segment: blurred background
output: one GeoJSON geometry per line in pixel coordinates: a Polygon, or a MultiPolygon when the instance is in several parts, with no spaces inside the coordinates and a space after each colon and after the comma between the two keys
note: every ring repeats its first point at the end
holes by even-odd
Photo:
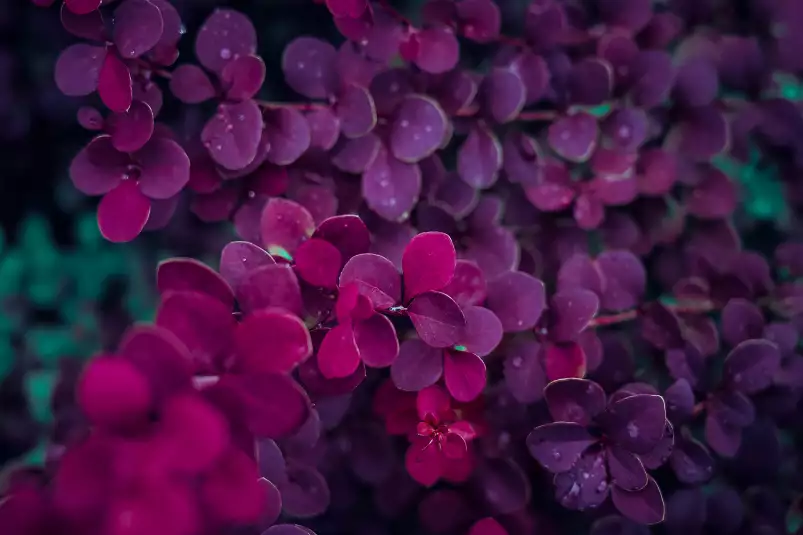
{"type": "MultiPolygon", "coordinates": [[[[59,16],[60,1],[47,8],[38,7],[29,0],[5,0],[0,3],[0,467],[13,459],[40,460],[43,452],[38,446],[41,430],[51,423],[50,399],[60,367],[78,369],[81,362],[97,352],[114,348],[121,334],[131,322],[151,319],[154,309],[153,274],[158,260],[172,256],[189,256],[215,262],[222,244],[234,236],[229,224],[203,224],[182,205],[167,229],[145,234],[128,244],[108,244],[99,234],[94,212],[98,199],[88,197],[75,190],[67,175],[71,159],[93,135],[79,126],[75,115],[81,105],[93,104],[94,96],[76,100],[60,93],[53,80],[53,66],[60,52],[71,43],[80,41],[63,30],[59,16]]],[[[281,76],[280,63],[283,46],[295,36],[308,33],[340,42],[327,9],[307,0],[237,1],[203,0],[171,0],[182,16],[189,38],[182,40],[180,63],[192,57],[193,35],[214,7],[228,6],[248,12],[260,34],[259,51],[267,65],[269,75],[263,90],[262,99],[293,100],[281,76]]],[[[160,119],[179,131],[191,131],[212,112],[202,106],[180,106],[167,91],[160,119]]]]}

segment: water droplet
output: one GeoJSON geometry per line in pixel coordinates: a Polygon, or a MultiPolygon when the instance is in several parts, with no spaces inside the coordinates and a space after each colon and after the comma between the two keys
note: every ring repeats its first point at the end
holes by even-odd
{"type": "Polygon", "coordinates": [[[220,57],[225,60],[227,60],[231,58],[232,54],[230,49],[226,48],[222,48],[220,51],[220,57]]]}
{"type": "Polygon", "coordinates": [[[519,356],[517,356],[513,358],[512,362],[512,366],[515,368],[519,368],[522,366],[523,362],[523,358],[519,356]]]}
{"type": "Polygon", "coordinates": [[[638,437],[639,433],[639,429],[635,423],[631,421],[627,425],[627,431],[630,438],[634,439],[638,437]]]}
{"type": "Polygon", "coordinates": [[[562,457],[561,453],[557,450],[553,450],[552,453],[553,458],[556,460],[560,460],[562,457]]]}
{"type": "Polygon", "coordinates": [[[599,494],[600,493],[604,492],[607,488],[607,482],[602,480],[596,488],[596,490],[599,494]]]}

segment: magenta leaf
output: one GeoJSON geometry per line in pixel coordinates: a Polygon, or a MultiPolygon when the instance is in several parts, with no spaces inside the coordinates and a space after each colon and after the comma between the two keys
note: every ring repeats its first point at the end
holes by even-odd
{"type": "Polygon", "coordinates": [[[409,300],[425,292],[441,290],[453,279],[456,263],[456,252],[451,238],[446,234],[439,232],[424,232],[417,235],[409,242],[404,250],[402,261],[402,269],[404,280],[404,289],[405,299],[409,300]]]}
{"type": "Polygon", "coordinates": [[[112,53],[106,53],[99,75],[97,87],[99,95],[104,104],[113,112],[124,112],[128,110],[131,105],[133,98],[133,90],[131,74],[128,68],[116,54],[112,53]]]}
{"type": "Polygon", "coordinates": [[[266,74],[266,68],[264,62],[259,56],[251,55],[243,55],[234,59],[225,66],[221,74],[221,81],[225,89],[228,99],[239,101],[253,98],[262,86],[264,82],[266,74]]]}
{"type": "Polygon", "coordinates": [[[544,357],[544,365],[546,372],[547,378],[552,381],[565,378],[582,378],[586,373],[587,367],[586,356],[582,346],[576,342],[562,342],[564,343],[547,344],[546,351],[544,357]]]}
{"type": "Polygon", "coordinates": [[[236,322],[229,305],[225,305],[215,298],[203,293],[185,291],[181,292],[172,292],[164,296],[156,313],[155,324],[170,331],[184,343],[191,353],[197,372],[209,372],[217,368],[221,359],[227,357],[232,343],[236,322]]]}
{"type": "Polygon", "coordinates": [[[107,132],[111,135],[111,143],[119,152],[134,152],[142,148],[151,137],[154,127],[154,116],[150,106],[143,102],[134,101],[129,109],[125,112],[112,114],[106,121],[107,132]]]}
{"type": "Polygon", "coordinates": [[[342,261],[341,254],[335,246],[324,240],[315,238],[311,238],[300,245],[295,254],[296,268],[301,279],[312,285],[330,289],[336,289],[342,261]]]}
{"type": "Polygon", "coordinates": [[[326,333],[317,354],[317,359],[319,368],[324,377],[333,379],[347,377],[355,372],[360,363],[360,351],[357,345],[354,332],[350,325],[339,325],[326,333]]]}
{"type": "Polygon", "coordinates": [[[140,190],[135,181],[125,180],[104,196],[99,205],[97,214],[98,224],[101,234],[110,241],[119,243],[131,241],[140,234],[148,220],[151,208],[151,202],[140,190]]]}
{"type": "Polygon", "coordinates": [[[201,262],[190,258],[173,258],[162,262],[157,266],[156,280],[157,288],[160,294],[165,294],[172,291],[192,291],[206,294],[217,299],[227,306],[234,306],[234,296],[230,286],[219,274],[201,262]]]}
{"type": "Polygon", "coordinates": [[[486,383],[486,367],[481,358],[474,354],[464,351],[446,350],[444,354],[443,371],[446,387],[454,399],[461,402],[470,402],[479,396],[485,387],[486,383]]]}
{"type": "Polygon", "coordinates": [[[288,436],[300,429],[308,417],[309,409],[309,401],[300,386],[284,374],[267,374],[225,375],[220,382],[222,386],[231,390],[243,410],[243,414],[251,431],[258,437],[278,439],[288,436]]]}
{"type": "Polygon", "coordinates": [[[299,318],[280,309],[266,309],[249,314],[237,327],[234,340],[237,350],[236,371],[243,373],[288,373],[312,355],[312,341],[305,325],[299,318]]]}
{"type": "Polygon", "coordinates": [[[382,368],[390,366],[396,359],[399,353],[399,343],[396,331],[390,319],[380,314],[372,314],[369,318],[355,323],[353,327],[356,342],[363,362],[368,366],[376,368],[382,368]]]}
{"type": "Polygon", "coordinates": [[[155,401],[160,402],[177,392],[189,389],[191,385],[191,379],[194,369],[191,355],[182,342],[172,333],[168,330],[155,325],[136,325],[129,329],[120,344],[119,353],[122,357],[130,361],[149,382],[155,401]]]}
{"type": "Polygon", "coordinates": [[[91,360],[83,372],[76,388],[76,398],[82,410],[94,425],[117,428],[139,423],[144,419],[152,404],[152,393],[146,377],[128,360],[112,356],[100,356],[91,360]]]}

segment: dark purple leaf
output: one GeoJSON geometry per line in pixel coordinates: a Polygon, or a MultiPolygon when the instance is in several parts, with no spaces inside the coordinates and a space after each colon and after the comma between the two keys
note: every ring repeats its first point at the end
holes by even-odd
{"type": "Polygon", "coordinates": [[[556,421],[571,422],[587,426],[605,409],[607,400],[604,390],[595,382],[582,379],[568,378],[554,381],[548,384],[544,390],[544,396],[552,418],[556,421]]]}
{"type": "Polygon", "coordinates": [[[517,271],[509,271],[488,283],[488,290],[487,307],[496,314],[502,323],[505,332],[519,332],[531,329],[536,325],[546,307],[546,301],[545,288],[543,282],[525,273],[517,271]]]}
{"type": "Polygon", "coordinates": [[[113,41],[122,56],[128,58],[137,58],[154,47],[159,41],[164,30],[164,24],[161,12],[157,6],[147,0],[124,0],[114,11],[113,41]]]}
{"type": "Polygon", "coordinates": [[[256,52],[257,38],[255,28],[247,16],[235,10],[218,8],[206,20],[198,32],[195,44],[196,57],[204,68],[219,74],[230,60],[240,56],[252,55],[256,52]]]}
{"type": "Polygon", "coordinates": [[[649,525],[660,523],[664,520],[665,512],[665,508],[663,498],[660,490],[656,482],[650,477],[647,485],[644,489],[630,493],[615,486],[611,490],[611,494],[614,505],[623,515],[640,524],[649,525]]]}
{"type": "Polygon", "coordinates": [[[578,424],[567,422],[556,422],[539,426],[530,433],[527,438],[527,446],[531,454],[542,466],[551,472],[556,473],[566,472],[571,469],[586,450],[598,441],[584,427],[578,424]]]}

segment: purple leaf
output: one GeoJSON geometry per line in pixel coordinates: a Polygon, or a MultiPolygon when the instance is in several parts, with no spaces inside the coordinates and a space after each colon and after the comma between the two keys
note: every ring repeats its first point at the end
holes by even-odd
{"type": "Polygon", "coordinates": [[[427,73],[436,74],[444,73],[453,69],[459,60],[460,52],[459,43],[452,29],[445,26],[436,26],[436,27],[424,29],[412,36],[418,49],[414,59],[417,66],[427,73]]]}
{"type": "Polygon", "coordinates": [[[443,351],[426,344],[422,340],[413,339],[404,341],[401,345],[398,357],[391,366],[391,378],[396,387],[404,391],[416,392],[434,384],[441,378],[443,371],[443,351]]]}
{"type": "Polygon", "coordinates": [[[398,159],[404,162],[415,163],[429,156],[441,145],[448,131],[448,122],[445,114],[436,101],[422,95],[410,95],[404,99],[396,113],[392,126],[389,140],[392,154],[398,159]]]}
{"type": "Polygon", "coordinates": [[[147,0],[125,0],[114,10],[114,17],[113,40],[120,54],[127,58],[137,58],[154,47],[159,41],[164,30],[164,24],[161,12],[158,7],[147,0]]]}
{"type": "Polygon", "coordinates": [[[460,178],[467,184],[476,189],[485,189],[491,187],[496,181],[502,165],[502,146],[492,131],[482,126],[471,128],[469,135],[459,149],[457,159],[457,168],[460,178]]]}
{"type": "Polygon", "coordinates": [[[54,74],[56,84],[60,91],[66,95],[74,97],[89,95],[98,88],[100,73],[107,53],[103,47],[93,46],[87,44],[79,43],[69,47],[62,52],[56,62],[54,74]]]}
{"type": "Polygon", "coordinates": [[[272,307],[282,308],[300,317],[303,313],[303,306],[300,287],[296,276],[291,266],[284,264],[270,264],[254,269],[246,274],[239,285],[235,289],[235,294],[238,302],[243,311],[247,313],[261,309],[272,307]]]}
{"type": "Polygon", "coordinates": [[[551,323],[549,329],[550,338],[557,341],[570,341],[575,339],[587,326],[597,313],[599,306],[599,300],[596,294],[589,290],[581,288],[559,291],[553,295],[550,307],[550,314],[551,323]]]}
{"type": "Polygon", "coordinates": [[[285,166],[295,162],[309,148],[311,141],[311,135],[308,124],[304,116],[298,110],[284,107],[266,111],[264,116],[265,122],[265,136],[270,148],[267,154],[267,160],[276,165],[285,166]]]}
{"type": "Polygon", "coordinates": [[[623,490],[630,491],[637,491],[643,489],[648,483],[648,476],[642,463],[638,456],[621,448],[613,446],[607,449],[607,459],[608,469],[612,483],[623,490]]]}
{"type": "Polygon", "coordinates": [[[598,128],[596,118],[586,113],[581,112],[563,117],[551,124],[548,130],[548,140],[551,147],[558,155],[567,160],[579,163],[587,161],[592,155],[597,144],[598,128]]]}
{"type": "Polygon", "coordinates": [[[485,108],[493,120],[499,124],[510,122],[516,118],[526,103],[527,91],[522,79],[514,69],[495,68],[488,74],[483,83],[482,89],[485,100],[484,104],[485,108]]]}
{"type": "Polygon", "coordinates": [[[543,282],[528,274],[517,271],[509,271],[488,283],[488,290],[487,307],[497,315],[501,322],[505,332],[520,332],[531,329],[536,325],[546,307],[546,301],[545,288],[543,282]]]}
{"type": "Polygon", "coordinates": [[[252,243],[243,241],[235,241],[227,244],[223,249],[221,253],[220,266],[220,274],[231,288],[237,288],[250,272],[262,266],[267,265],[275,264],[275,260],[265,251],[258,246],[252,243]]]}
{"type": "Polygon", "coordinates": [[[325,98],[329,96],[335,91],[337,84],[337,74],[335,70],[335,63],[336,51],[332,45],[318,39],[310,37],[299,37],[287,45],[282,56],[282,68],[286,82],[292,89],[308,98],[315,99],[325,98]]]}
{"type": "Polygon", "coordinates": [[[161,200],[168,199],[178,194],[189,181],[190,177],[190,160],[183,148],[172,139],[153,137],[138,151],[131,156],[138,162],[140,171],[138,185],[143,194],[153,199],[161,200]]]}
{"type": "Polygon", "coordinates": [[[256,52],[257,38],[255,29],[248,17],[237,11],[229,9],[216,9],[206,20],[198,32],[195,44],[195,50],[196,56],[203,67],[215,73],[220,73],[229,61],[240,56],[252,55],[256,52]]]}
{"type": "Polygon", "coordinates": [[[458,305],[447,295],[440,292],[430,291],[419,295],[412,301],[407,312],[420,338],[429,345],[440,348],[449,347],[458,343],[463,339],[466,323],[466,319],[458,305]]]}
{"type": "Polygon", "coordinates": [[[341,93],[335,107],[335,112],[340,121],[341,132],[348,138],[355,138],[363,136],[373,129],[377,121],[377,113],[371,93],[365,88],[349,84],[341,93]]]}
{"type": "Polygon", "coordinates": [[[264,62],[259,56],[251,55],[236,56],[236,58],[226,64],[221,74],[221,82],[226,92],[228,99],[237,101],[251,99],[258,93],[265,79],[266,69],[264,62]]]}
{"type": "Polygon", "coordinates": [[[611,490],[612,501],[616,508],[626,517],[640,524],[651,525],[664,521],[665,509],[663,498],[660,490],[656,482],[650,477],[648,483],[643,489],[633,492],[629,492],[614,486],[611,490]]]}
{"type": "Polygon", "coordinates": [[[556,473],[566,472],[571,469],[585,451],[598,441],[583,426],[569,422],[557,422],[542,425],[534,429],[528,436],[526,441],[530,454],[545,468],[551,472],[556,473]]]}
{"type": "Polygon", "coordinates": [[[369,207],[380,216],[387,220],[400,222],[409,218],[411,212],[419,198],[421,190],[421,173],[418,165],[402,162],[384,149],[381,149],[373,161],[365,170],[362,177],[362,195],[369,207]]]}
{"type": "Polygon", "coordinates": [[[266,250],[272,255],[281,257],[287,260],[292,260],[299,246],[312,236],[315,230],[315,223],[311,214],[301,205],[293,201],[281,198],[271,198],[265,205],[262,211],[260,222],[261,241],[266,250]]]}
{"type": "Polygon", "coordinates": [[[218,107],[218,111],[206,124],[201,134],[201,138],[205,146],[216,163],[229,170],[237,170],[245,168],[256,158],[262,134],[262,115],[258,105],[253,100],[247,100],[239,103],[223,103],[218,107]]]}
{"type": "Polygon", "coordinates": [[[478,306],[467,306],[462,308],[466,321],[466,325],[461,342],[466,348],[467,352],[473,353],[481,357],[487,356],[498,346],[503,337],[503,329],[500,321],[495,314],[486,308],[478,306]]]}
{"type": "Polygon", "coordinates": [[[597,383],[588,380],[572,378],[567,378],[554,381],[548,384],[544,390],[544,396],[552,418],[556,421],[571,422],[586,426],[590,425],[593,420],[605,410],[607,400],[604,390],[597,383]]]}
{"type": "Polygon", "coordinates": [[[396,268],[387,258],[371,253],[364,253],[355,256],[346,263],[340,275],[339,286],[342,288],[349,284],[356,284],[360,293],[369,298],[376,309],[387,309],[397,304],[401,299],[401,278],[396,268]]]}
{"type": "Polygon", "coordinates": [[[504,363],[504,375],[506,385],[515,399],[523,404],[530,404],[542,399],[544,388],[547,382],[541,359],[541,344],[531,340],[514,340],[506,350],[506,357],[504,363]]]}
{"type": "Polygon", "coordinates": [[[600,421],[607,435],[614,441],[629,451],[639,454],[645,454],[654,449],[664,435],[666,416],[665,404],[663,398],[657,395],[640,394],[630,396],[610,404],[607,410],[600,417],[600,421]]]}
{"type": "Polygon", "coordinates": [[[646,284],[646,273],[644,267],[639,258],[629,251],[609,251],[601,253],[596,261],[598,267],[605,279],[606,283],[600,295],[600,303],[602,308],[613,311],[621,311],[637,306],[645,292],[646,284]]]}
{"type": "Polygon", "coordinates": [[[215,97],[215,89],[207,74],[199,66],[188,64],[178,66],[172,73],[170,84],[170,91],[181,101],[188,104],[195,104],[207,101],[215,97]]]}
{"type": "Polygon", "coordinates": [[[771,385],[774,377],[780,366],[780,353],[776,344],[762,339],[753,339],[742,342],[733,349],[725,359],[723,373],[724,379],[729,386],[735,390],[749,394],[753,394],[765,389],[771,385]]]}

